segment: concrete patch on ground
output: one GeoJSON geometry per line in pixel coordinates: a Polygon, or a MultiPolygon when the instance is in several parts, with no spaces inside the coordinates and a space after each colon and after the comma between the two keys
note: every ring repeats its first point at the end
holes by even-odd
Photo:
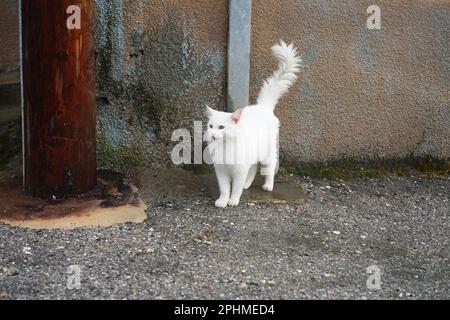
{"type": "MultiPolygon", "coordinates": [[[[7,219],[0,218],[0,222],[6,224],[17,227],[33,229],[53,229],[70,230],[80,228],[85,228],[108,227],[118,224],[131,223],[143,223],[147,218],[146,211],[147,207],[143,201],[140,202],[139,206],[129,205],[129,204],[119,207],[103,208],[100,206],[101,200],[92,200],[88,202],[88,208],[74,215],[70,215],[59,218],[42,218],[21,220],[7,219]]],[[[57,211],[60,207],[57,205],[49,209],[57,211]]]]}
{"type": "Polygon", "coordinates": [[[139,195],[137,187],[126,177],[120,174],[112,172],[99,172],[98,185],[92,192],[77,197],[66,199],[41,199],[26,195],[22,190],[20,174],[13,174],[0,184],[0,222],[13,226],[34,229],[55,229],[70,230],[80,228],[110,227],[116,224],[131,223],[143,223],[147,217],[146,212],[147,206],[139,195]]]}
{"type": "MultiPolygon", "coordinates": [[[[251,188],[244,191],[241,199],[241,203],[280,204],[301,204],[307,202],[307,198],[300,187],[291,179],[287,176],[277,177],[275,183],[273,192],[267,192],[261,189],[265,178],[259,175],[255,180],[251,188]]],[[[202,180],[205,186],[209,196],[215,199],[219,196],[219,191],[216,178],[214,175],[203,175],[202,180]]]]}
{"type": "MultiPolygon", "coordinates": [[[[140,175],[141,179],[141,193],[144,199],[148,198],[158,202],[175,202],[184,197],[203,194],[210,197],[213,202],[219,195],[216,177],[211,167],[206,169],[192,170],[187,170],[179,168],[155,169],[147,169],[140,175]]],[[[276,179],[274,190],[273,192],[266,192],[262,190],[263,177],[257,177],[249,191],[245,189],[240,203],[295,204],[301,204],[307,202],[307,198],[299,185],[288,175],[279,175],[276,179]]]]}

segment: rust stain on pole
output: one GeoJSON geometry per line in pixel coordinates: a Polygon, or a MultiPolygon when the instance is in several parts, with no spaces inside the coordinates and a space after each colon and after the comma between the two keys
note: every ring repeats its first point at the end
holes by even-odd
{"type": "Polygon", "coordinates": [[[93,0],[22,0],[22,40],[24,115],[24,178],[25,190],[32,195],[46,198],[54,196],[61,197],[76,195],[88,191],[96,186],[96,122],[94,34],[93,27],[93,0]],[[77,5],[80,9],[81,28],[69,30],[67,20],[72,14],[67,12],[68,6],[77,5]]]}

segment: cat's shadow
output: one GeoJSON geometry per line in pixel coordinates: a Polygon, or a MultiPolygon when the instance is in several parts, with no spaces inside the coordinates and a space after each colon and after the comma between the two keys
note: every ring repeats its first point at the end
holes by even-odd
{"type": "MultiPolygon", "coordinates": [[[[251,187],[243,192],[241,199],[241,203],[266,203],[279,204],[294,203],[298,204],[307,202],[307,197],[299,185],[294,180],[294,179],[287,176],[277,176],[275,180],[274,191],[269,192],[262,190],[262,186],[264,183],[264,177],[260,176],[257,176],[251,187]]],[[[214,199],[218,197],[219,191],[216,178],[214,174],[203,175],[202,179],[208,196],[214,199]]]]}

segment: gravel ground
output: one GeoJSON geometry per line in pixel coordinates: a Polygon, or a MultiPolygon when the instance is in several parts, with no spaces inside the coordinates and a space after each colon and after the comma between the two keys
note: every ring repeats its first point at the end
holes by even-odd
{"type": "Polygon", "coordinates": [[[87,229],[72,231],[32,231],[0,225],[0,298],[13,299],[73,299],[283,299],[337,298],[350,299],[417,299],[421,298],[450,299],[449,237],[450,233],[449,208],[450,178],[387,177],[368,180],[358,180],[341,182],[295,177],[311,199],[306,205],[269,205],[243,204],[237,208],[217,209],[212,206],[214,200],[202,193],[185,195],[176,201],[149,201],[148,220],[140,225],[120,225],[105,229],[87,229]],[[369,276],[366,272],[369,265],[380,268],[381,289],[369,289],[366,284],[369,276]],[[81,288],[68,289],[71,265],[80,266],[81,288]]]}

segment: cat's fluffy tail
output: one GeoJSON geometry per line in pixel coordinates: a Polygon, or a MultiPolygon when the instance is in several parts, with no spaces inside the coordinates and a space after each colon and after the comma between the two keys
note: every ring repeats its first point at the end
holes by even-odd
{"type": "Polygon", "coordinates": [[[272,54],[279,62],[278,68],[270,78],[265,81],[257,100],[257,104],[266,108],[270,108],[273,112],[278,101],[288,90],[290,86],[294,83],[297,78],[296,74],[299,72],[302,60],[298,54],[297,49],[291,44],[287,45],[284,41],[280,41],[280,43],[273,46],[272,49],[272,54]]]}

